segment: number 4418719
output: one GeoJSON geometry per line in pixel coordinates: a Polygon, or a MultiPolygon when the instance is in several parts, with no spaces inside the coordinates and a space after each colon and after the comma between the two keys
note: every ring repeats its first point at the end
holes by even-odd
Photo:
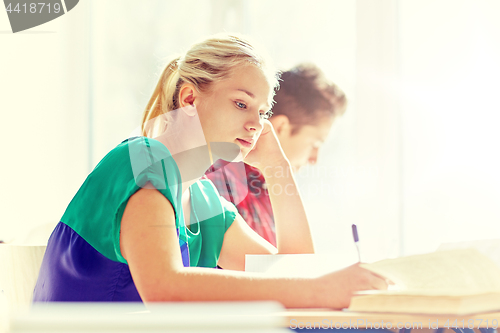
{"type": "Polygon", "coordinates": [[[459,321],[457,319],[452,322],[448,319],[443,326],[449,329],[452,328],[460,328],[462,329],[467,328],[471,329],[484,327],[487,328],[491,328],[495,329],[498,328],[498,320],[494,319],[489,322],[487,321],[489,320],[475,319],[471,319],[467,320],[467,321],[463,319],[459,321]]]}
{"type": "Polygon", "coordinates": [[[58,3],[52,4],[52,8],[50,3],[25,3],[21,5],[18,2],[14,8],[12,8],[12,3],[9,3],[6,8],[7,12],[10,13],[14,12],[19,13],[31,13],[33,14],[38,13],[42,13],[43,10],[49,13],[59,13],[61,10],[61,5],[58,3]]]}

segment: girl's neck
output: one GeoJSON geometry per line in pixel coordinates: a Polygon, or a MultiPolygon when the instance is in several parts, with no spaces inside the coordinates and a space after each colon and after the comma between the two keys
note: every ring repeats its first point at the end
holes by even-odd
{"type": "Polygon", "coordinates": [[[156,139],[166,146],[166,147],[171,153],[176,152],[171,155],[176,163],[180,173],[182,182],[182,194],[193,184],[202,177],[212,164],[209,149],[207,145],[191,148],[181,149],[174,143],[178,140],[168,140],[168,137],[159,137],[154,139],[156,139]]]}
{"type": "Polygon", "coordinates": [[[196,108],[181,108],[167,112],[153,119],[148,122],[148,127],[153,130],[154,139],[162,143],[169,151],[176,163],[181,175],[182,187],[183,194],[194,182],[200,179],[211,165],[211,160],[209,150],[196,108]]]}

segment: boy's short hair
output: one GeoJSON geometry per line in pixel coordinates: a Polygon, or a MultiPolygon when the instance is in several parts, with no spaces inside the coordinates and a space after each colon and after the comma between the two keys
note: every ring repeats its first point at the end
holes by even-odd
{"type": "Polygon", "coordinates": [[[302,63],[282,73],[281,78],[280,86],[274,98],[276,103],[273,107],[272,111],[274,115],[278,115],[282,114],[287,116],[290,122],[294,127],[291,134],[295,133],[304,125],[315,125],[319,123],[324,116],[337,116],[341,115],[345,112],[347,100],[343,91],[336,85],[328,80],[323,73],[316,65],[308,63],[302,63]]]}

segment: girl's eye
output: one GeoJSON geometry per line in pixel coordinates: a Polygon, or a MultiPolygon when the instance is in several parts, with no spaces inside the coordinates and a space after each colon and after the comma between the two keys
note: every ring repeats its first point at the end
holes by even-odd
{"type": "Polygon", "coordinates": [[[260,119],[266,120],[270,118],[273,114],[274,113],[270,110],[264,113],[260,113],[259,116],[260,114],[260,119]]]}
{"type": "Polygon", "coordinates": [[[246,109],[246,104],[245,104],[241,102],[235,102],[236,106],[241,109],[246,109]]]}

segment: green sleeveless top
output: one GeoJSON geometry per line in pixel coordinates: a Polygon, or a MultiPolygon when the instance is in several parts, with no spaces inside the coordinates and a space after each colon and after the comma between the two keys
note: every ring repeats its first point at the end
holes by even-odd
{"type": "Polygon", "coordinates": [[[120,224],[123,213],[129,199],[132,195],[149,182],[170,201],[174,210],[176,227],[184,266],[216,267],[225,233],[235,219],[237,212],[236,207],[221,197],[211,181],[207,179],[199,180],[189,188],[191,196],[191,214],[190,229],[186,228],[181,201],[182,182],[179,170],[168,149],[159,141],[144,137],[135,137],[124,141],[106,155],[89,175],[69,205],[60,221],[72,229],[91,246],[109,260],[127,264],[120,251],[120,224]]]}

